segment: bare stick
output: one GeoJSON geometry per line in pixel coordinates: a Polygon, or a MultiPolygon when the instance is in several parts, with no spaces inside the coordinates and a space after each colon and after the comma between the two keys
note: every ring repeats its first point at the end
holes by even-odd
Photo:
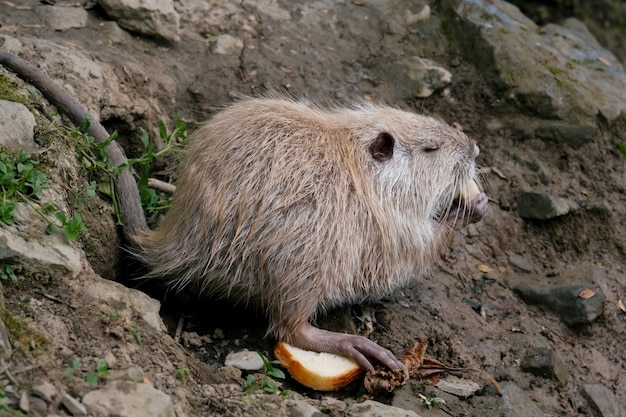
{"type": "Polygon", "coordinates": [[[157,190],[170,194],[174,193],[177,187],[173,184],[167,183],[163,181],[153,178],[149,178],[148,181],[148,187],[157,190]]]}

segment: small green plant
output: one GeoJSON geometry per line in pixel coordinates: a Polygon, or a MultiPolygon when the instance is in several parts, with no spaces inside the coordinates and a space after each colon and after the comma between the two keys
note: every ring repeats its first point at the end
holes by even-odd
{"type": "Polygon", "coordinates": [[[440,404],[445,404],[445,400],[443,398],[439,397],[426,397],[426,396],[422,394],[418,394],[420,400],[428,409],[432,409],[435,405],[440,404]]]}
{"type": "Polygon", "coordinates": [[[222,329],[218,328],[216,328],[214,332],[213,337],[215,339],[224,339],[225,335],[222,329]]]}
{"type": "Polygon", "coordinates": [[[67,377],[71,377],[76,371],[80,370],[80,363],[78,360],[74,360],[69,367],[65,369],[63,374],[67,377]]]}
{"type": "Polygon", "coordinates": [[[17,199],[28,201],[31,199],[38,200],[41,198],[43,191],[48,185],[47,176],[35,167],[40,163],[38,161],[31,159],[30,155],[23,152],[19,154],[13,154],[3,149],[0,152],[0,219],[8,225],[12,225],[17,205],[17,199]]]}
{"type": "MultiPolygon", "coordinates": [[[[72,218],[68,219],[64,212],[59,211],[55,213],[55,217],[60,223],[60,227],[63,231],[66,238],[70,241],[76,239],[79,233],[88,231],[87,227],[85,226],[79,213],[74,212],[72,218]]],[[[51,232],[50,228],[54,226],[52,224],[48,226],[47,232],[51,232]]]]}
{"type": "Polygon", "coordinates": [[[78,153],[83,167],[92,178],[96,177],[97,181],[90,181],[90,185],[87,191],[87,196],[92,196],[97,192],[112,199],[118,218],[118,223],[122,223],[121,215],[118,210],[114,192],[114,183],[120,172],[128,166],[137,178],[137,184],[144,209],[149,213],[157,217],[167,211],[171,202],[171,195],[161,195],[148,186],[149,174],[156,159],[171,154],[179,159],[179,149],[183,147],[187,139],[186,125],[178,118],[174,130],[170,133],[162,121],[158,121],[159,135],[164,145],[163,149],[157,151],[150,139],[147,131],[141,129],[140,141],[142,145],[142,154],[136,158],[129,159],[127,165],[115,167],[106,154],[106,148],[112,141],[117,139],[117,131],[113,133],[105,142],[99,143],[90,136],[84,133],[88,125],[70,132],[77,140],[78,153]]]}
{"type": "Polygon", "coordinates": [[[251,393],[261,389],[267,393],[283,395],[287,395],[289,391],[281,391],[277,382],[272,378],[280,379],[284,379],[285,375],[283,371],[273,366],[280,363],[277,361],[271,361],[261,353],[257,351],[263,362],[264,368],[264,374],[251,374],[247,376],[244,386],[244,392],[251,393]]]}
{"type": "MultiPolygon", "coordinates": [[[[84,133],[84,127],[70,131],[70,135],[75,138],[78,158],[82,165],[82,167],[90,178],[90,184],[86,192],[88,196],[93,195],[97,192],[112,199],[116,207],[114,191],[114,183],[116,178],[124,167],[115,167],[113,163],[108,157],[106,153],[106,148],[111,142],[117,138],[117,132],[114,132],[107,140],[102,143],[96,142],[94,138],[84,133]]],[[[122,221],[121,220],[118,213],[118,221],[122,221]]]]}
{"type": "Polygon", "coordinates": [[[48,186],[48,180],[45,174],[37,168],[39,162],[26,153],[14,154],[0,148],[0,221],[12,226],[18,201],[27,203],[48,223],[47,232],[51,232],[54,227],[60,227],[64,232],[68,240],[75,240],[79,233],[87,230],[77,212],[69,221],[65,220],[65,214],[58,210],[53,204],[49,203],[41,208],[33,203],[40,201],[44,191],[48,186]],[[55,217],[60,223],[50,219],[48,214],[56,211],[55,217]]]}
{"type": "Polygon", "coordinates": [[[96,368],[95,372],[92,372],[87,375],[86,380],[88,384],[93,385],[97,384],[97,383],[100,378],[104,378],[109,375],[110,371],[109,371],[107,362],[103,359],[97,359],[96,364],[96,368]]]}
{"type": "Polygon", "coordinates": [[[17,278],[14,272],[14,269],[12,265],[5,265],[3,266],[5,267],[0,270],[0,279],[5,280],[10,280],[14,282],[17,282],[17,278]]]}
{"type": "Polygon", "coordinates": [[[189,367],[185,364],[184,364],[176,370],[176,379],[182,380],[184,378],[190,373],[190,371],[189,367]]]}
{"type": "Polygon", "coordinates": [[[142,146],[142,153],[140,157],[130,160],[129,163],[139,178],[137,182],[143,206],[148,213],[158,216],[166,212],[171,203],[171,196],[158,194],[154,189],[148,187],[148,182],[150,171],[156,159],[171,154],[178,158],[180,149],[185,145],[187,138],[186,125],[177,117],[176,126],[172,132],[168,132],[165,125],[162,121],[158,121],[159,135],[164,144],[164,148],[156,152],[154,146],[150,140],[147,131],[142,129],[140,139],[142,146]]]}
{"type": "Polygon", "coordinates": [[[285,375],[283,371],[275,367],[274,365],[278,365],[281,363],[277,360],[271,361],[261,353],[262,352],[257,351],[263,362],[265,373],[270,376],[276,378],[280,379],[284,379],[285,375]]]}

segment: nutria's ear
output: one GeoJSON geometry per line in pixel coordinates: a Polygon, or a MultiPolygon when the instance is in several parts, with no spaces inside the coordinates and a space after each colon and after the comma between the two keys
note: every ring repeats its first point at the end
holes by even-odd
{"type": "Polygon", "coordinates": [[[387,132],[383,132],[378,134],[378,135],[371,145],[369,150],[371,154],[374,159],[380,162],[386,162],[390,160],[393,156],[395,140],[393,136],[387,132]]]}

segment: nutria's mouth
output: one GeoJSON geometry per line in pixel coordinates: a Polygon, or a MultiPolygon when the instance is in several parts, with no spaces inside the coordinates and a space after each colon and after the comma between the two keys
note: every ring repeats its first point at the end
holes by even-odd
{"type": "Polygon", "coordinates": [[[465,226],[471,223],[475,223],[481,220],[486,212],[488,199],[486,195],[482,192],[474,180],[470,180],[461,186],[456,194],[456,197],[452,199],[451,203],[438,212],[434,219],[440,222],[450,224],[456,228],[465,226]]]}

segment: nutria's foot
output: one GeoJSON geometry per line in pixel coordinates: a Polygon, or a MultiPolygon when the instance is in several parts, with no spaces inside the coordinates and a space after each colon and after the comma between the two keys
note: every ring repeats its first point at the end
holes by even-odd
{"type": "Polygon", "coordinates": [[[373,371],[374,367],[368,358],[372,359],[388,368],[392,370],[399,369],[404,369],[403,363],[399,361],[393,353],[387,349],[380,346],[366,337],[348,334],[338,333],[320,329],[306,323],[291,333],[289,340],[285,341],[295,346],[309,350],[332,353],[353,358],[361,367],[367,371],[373,371]]]}

